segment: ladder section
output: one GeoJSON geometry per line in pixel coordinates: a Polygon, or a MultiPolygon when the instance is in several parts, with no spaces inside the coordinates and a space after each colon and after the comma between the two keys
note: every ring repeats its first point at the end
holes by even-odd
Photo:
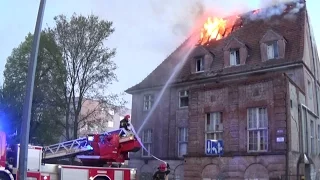
{"type": "Polygon", "coordinates": [[[93,149],[87,142],[87,138],[85,137],[78,139],[64,142],[48,146],[44,147],[43,151],[44,151],[43,155],[43,159],[47,160],[50,159],[65,157],[67,156],[79,154],[85,152],[92,151],[93,149]]]}

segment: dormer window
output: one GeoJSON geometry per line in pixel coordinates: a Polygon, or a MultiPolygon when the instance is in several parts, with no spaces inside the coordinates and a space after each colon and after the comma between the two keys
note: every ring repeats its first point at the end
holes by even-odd
{"type": "Polygon", "coordinates": [[[230,40],[224,48],[223,47],[224,53],[224,67],[228,67],[244,65],[246,62],[246,61],[248,54],[248,50],[246,45],[238,39],[234,37],[230,39],[230,40]]]}
{"type": "Polygon", "coordinates": [[[204,70],[204,58],[202,57],[200,57],[196,59],[196,72],[203,72],[204,70]]]}
{"type": "Polygon", "coordinates": [[[239,49],[231,49],[230,52],[230,66],[233,66],[240,65],[240,53],[239,49]]]}
{"type": "Polygon", "coordinates": [[[267,43],[267,56],[268,60],[273,59],[275,59],[279,57],[279,54],[278,41],[272,41],[274,42],[267,43]]]}
{"type": "Polygon", "coordinates": [[[285,58],[286,41],[283,36],[270,29],[266,32],[260,41],[260,45],[261,59],[262,62],[274,59],[281,59],[285,58]]]}

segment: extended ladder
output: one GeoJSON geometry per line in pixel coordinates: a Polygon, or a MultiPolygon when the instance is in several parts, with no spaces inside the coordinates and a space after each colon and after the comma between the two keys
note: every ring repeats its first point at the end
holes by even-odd
{"type": "Polygon", "coordinates": [[[87,144],[87,139],[88,138],[85,137],[81,138],[73,140],[60,143],[44,147],[43,159],[47,160],[50,159],[62,157],[64,157],[90,151],[93,150],[91,146],[87,144]]]}
{"type": "MultiPolygon", "coordinates": [[[[87,135],[89,136],[77,139],[59,143],[44,147],[43,159],[45,160],[70,156],[71,155],[77,155],[86,152],[92,151],[93,149],[88,143],[88,137],[93,136],[91,135],[87,135]]],[[[120,133],[124,132],[125,136],[120,138],[120,143],[121,143],[132,140],[135,136],[124,129],[122,128],[117,130],[106,132],[99,135],[107,135],[116,134],[120,135],[120,133]]]]}

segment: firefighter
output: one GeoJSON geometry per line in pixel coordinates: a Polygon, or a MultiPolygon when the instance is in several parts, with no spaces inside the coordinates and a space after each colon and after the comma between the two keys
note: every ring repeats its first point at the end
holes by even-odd
{"type": "MultiPolygon", "coordinates": [[[[130,115],[126,115],[120,122],[120,129],[123,128],[127,131],[129,131],[129,128],[128,128],[130,125],[129,121],[130,117],[130,115]]],[[[125,135],[124,131],[123,133],[122,131],[121,136],[125,135]]]]}
{"type": "Polygon", "coordinates": [[[168,179],[168,175],[170,172],[170,167],[168,163],[161,163],[159,167],[158,168],[158,172],[157,170],[153,176],[153,180],[166,180],[168,179]]]}

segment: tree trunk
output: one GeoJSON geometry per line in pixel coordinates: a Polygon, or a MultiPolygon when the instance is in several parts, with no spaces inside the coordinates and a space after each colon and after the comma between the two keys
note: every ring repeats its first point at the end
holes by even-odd
{"type": "Polygon", "coordinates": [[[76,139],[78,138],[78,123],[75,119],[73,130],[73,138],[76,139]]]}
{"type": "Polygon", "coordinates": [[[67,108],[66,114],[65,119],[66,117],[65,121],[66,123],[65,128],[66,126],[65,130],[66,128],[66,140],[69,141],[70,139],[70,131],[69,116],[69,111],[70,113],[69,108],[67,108]]]}

